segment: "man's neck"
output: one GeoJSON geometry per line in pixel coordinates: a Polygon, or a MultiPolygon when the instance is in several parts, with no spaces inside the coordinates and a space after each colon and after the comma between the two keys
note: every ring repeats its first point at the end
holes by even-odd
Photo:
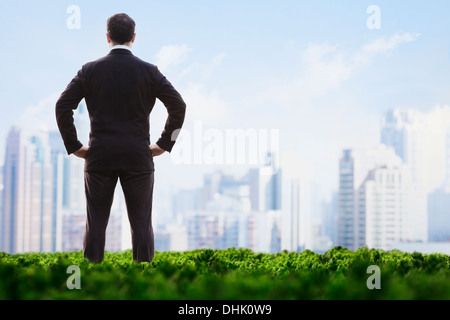
{"type": "Polygon", "coordinates": [[[131,48],[130,46],[125,44],[122,45],[116,44],[112,45],[111,46],[111,50],[116,49],[123,49],[130,50],[131,52],[131,48]]]}

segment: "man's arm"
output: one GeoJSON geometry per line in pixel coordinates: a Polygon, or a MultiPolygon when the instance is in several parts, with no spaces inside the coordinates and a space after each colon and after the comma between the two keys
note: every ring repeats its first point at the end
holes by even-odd
{"type": "Polygon", "coordinates": [[[165,106],[168,112],[168,117],[166,121],[165,126],[160,138],[155,144],[166,151],[171,152],[180,129],[182,128],[185,116],[186,105],[181,96],[161,72],[157,69],[156,75],[157,87],[156,96],[165,106]]]}
{"type": "Polygon", "coordinates": [[[66,150],[69,155],[78,151],[82,150],[83,144],[77,139],[77,132],[74,123],[73,112],[78,106],[80,102],[84,97],[84,93],[82,84],[83,76],[82,70],[80,70],[76,76],[75,76],[61,95],[56,104],[55,111],[57,124],[63,140],[66,150]]]}

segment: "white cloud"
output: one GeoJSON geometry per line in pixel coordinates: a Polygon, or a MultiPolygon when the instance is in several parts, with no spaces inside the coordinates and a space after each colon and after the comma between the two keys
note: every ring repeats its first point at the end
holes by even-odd
{"type": "Polygon", "coordinates": [[[357,50],[352,52],[345,49],[341,44],[319,43],[310,43],[307,48],[300,53],[300,64],[302,71],[290,76],[286,76],[282,82],[277,86],[272,86],[260,92],[251,100],[247,102],[248,104],[275,103],[286,106],[291,105],[297,106],[301,104],[303,111],[314,107],[313,99],[318,98],[324,98],[330,91],[338,89],[347,81],[355,77],[372,63],[378,56],[389,55],[402,44],[415,41],[419,38],[420,34],[414,33],[397,33],[387,37],[378,38],[362,46],[357,50]]]}
{"type": "Polygon", "coordinates": [[[209,62],[209,63],[204,66],[201,67],[202,69],[201,81],[207,81],[216,68],[220,66],[225,58],[227,57],[227,53],[221,53],[217,55],[209,62]]]}
{"type": "Polygon", "coordinates": [[[301,63],[306,66],[305,72],[297,85],[299,87],[304,88],[304,94],[308,94],[314,96],[322,94],[331,89],[337,88],[342,82],[347,80],[353,75],[355,66],[348,54],[338,50],[338,45],[320,44],[310,44],[306,50],[301,54],[301,63]]]}
{"type": "Polygon", "coordinates": [[[196,83],[190,83],[183,92],[183,97],[187,105],[187,115],[188,121],[201,121],[208,124],[217,126],[222,122],[223,122],[227,114],[229,108],[225,102],[220,97],[217,91],[213,90],[207,90],[202,84],[196,83]]]}
{"type": "Polygon", "coordinates": [[[370,64],[375,59],[377,55],[385,55],[390,53],[401,44],[416,41],[421,34],[404,33],[402,34],[397,33],[387,38],[385,37],[374,40],[365,45],[358,51],[354,53],[349,53],[343,50],[339,50],[339,45],[321,44],[310,44],[306,50],[301,54],[302,62],[306,67],[306,71],[298,84],[300,86],[307,89],[308,94],[313,95],[325,94],[328,90],[337,88],[344,82],[358,74],[362,69],[370,64]]]}
{"type": "Polygon", "coordinates": [[[416,41],[420,37],[420,33],[405,33],[401,34],[397,33],[388,38],[383,37],[373,41],[364,46],[362,50],[364,54],[385,54],[389,53],[399,45],[405,43],[416,41]]]}
{"type": "Polygon", "coordinates": [[[364,45],[359,49],[353,52],[346,50],[340,44],[320,43],[310,43],[306,49],[300,53],[300,64],[303,68],[302,72],[290,78],[286,78],[284,82],[279,86],[269,88],[255,100],[258,103],[271,101],[275,98],[278,103],[288,104],[293,102],[300,103],[305,107],[311,106],[311,99],[315,97],[322,96],[330,91],[338,88],[345,82],[358,75],[362,70],[368,66],[375,60],[377,56],[390,54],[398,47],[402,44],[415,41],[419,38],[420,34],[414,33],[397,33],[387,37],[379,38],[364,45]]]}
{"type": "Polygon", "coordinates": [[[203,63],[194,62],[188,65],[184,69],[178,72],[176,74],[170,75],[182,80],[183,77],[189,76],[189,79],[196,79],[197,82],[204,83],[208,81],[215,70],[222,64],[223,60],[227,57],[227,53],[220,53],[212,58],[211,60],[203,63]]]}
{"type": "MultiPolygon", "coordinates": [[[[180,83],[185,85],[176,85],[187,104],[186,124],[196,121],[202,121],[212,126],[217,126],[223,121],[227,114],[229,108],[226,103],[220,96],[219,92],[213,88],[209,88],[209,79],[214,72],[222,63],[227,56],[224,52],[215,55],[212,59],[200,62],[193,61],[189,54],[192,50],[187,44],[181,45],[163,46],[156,55],[156,65],[164,72],[170,70],[169,76],[172,83],[180,83]],[[187,77],[189,77],[189,82],[181,81],[187,77]],[[182,68],[180,64],[187,62],[182,68]]],[[[154,112],[153,118],[158,120],[165,117],[166,114],[154,112]]]]}
{"type": "Polygon", "coordinates": [[[60,95],[59,93],[54,93],[43,99],[36,104],[28,107],[25,110],[20,116],[16,123],[16,125],[24,129],[31,130],[57,130],[57,127],[55,113],[55,106],[58,99],[60,95]]]}
{"type": "Polygon", "coordinates": [[[185,44],[181,45],[175,45],[163,46],[158,52],[155,56],[156,60],[155,63],[158,67],[158,68],[164,72],[184,62],[188,59],[188,54],[193,50],[185,44]]]}

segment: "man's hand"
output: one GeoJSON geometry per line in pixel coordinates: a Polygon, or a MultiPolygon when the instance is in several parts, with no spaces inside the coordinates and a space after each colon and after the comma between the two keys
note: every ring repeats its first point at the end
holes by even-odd
{"type": "Polygon", "coordinates": [[[72,153],[76,156],[83,159],[86,159],[87,154],[89,150],[89,147],[82,146],[84,147],[82,147],[76,151],[72,153]]]}
{"type": "Polygon", "coordinates": [[[156,144],[154,145],[150,145],[149,147],[154,158],[155,157],[161,155],[166,151],[160,147],[156,144]]]}

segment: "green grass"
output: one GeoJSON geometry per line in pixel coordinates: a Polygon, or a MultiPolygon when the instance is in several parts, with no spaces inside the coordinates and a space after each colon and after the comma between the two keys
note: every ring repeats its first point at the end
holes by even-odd
{"type": "Polygon", "coordinates": [[[208,249],[185,252],[157,252],[152,263],[133,263],[131,251],[115,253],[106,252],[104,261],[99,264],[91,264],[84,259],[81,252],[6,254],[0,252],[0,299],[181,299],[185,300],[246,299],[257,300],[322,299],[450,299],[450,256],[437,254],[406,253],[394,250],[390,252],[362,248],[354,252],[338,247],[323,254],[316,254],[312,252],[267,254],[253,252],[247,249],[212,250],[208,249]],[[368,290],[366,282],[371,275],[366,272],[369,265],[377,265],[381,268],[380,290],[368,290]],[[68,290],[66,282],[70,275],[66,269],[73,264],[80,268],[81,289],[68,290]]]}

